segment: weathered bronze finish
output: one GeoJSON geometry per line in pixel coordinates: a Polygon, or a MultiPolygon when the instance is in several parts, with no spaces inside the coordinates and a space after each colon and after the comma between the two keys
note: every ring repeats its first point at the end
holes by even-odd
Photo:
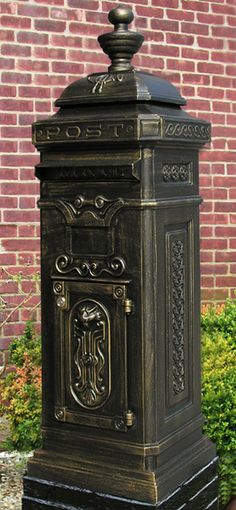
{"type": "Polygon", "coordinates": [[[200,409],[199,243],[198,151],[210,138],[210,127],[207,122],[192,118],[180,108],[186,102],[168,81],[131,69],[130,59],[142,42],[142,35],[129,32],[127,25],[134,18],[131,10],[121,6],[111,11],[109,18],[115,25],[114,32],[99,37],[102,47],[113,58],[109,73],[91,75],[70,85],[56,102],[60,109],[51,119],[34,123],[33,139],[42,156],[35,173],[41,182],[42,276],[43,396],[43,446],[29,462],[23,500],[23,510],[87,509],[96,508],[116,509],[157,508],[161,510],[200,510],[217,508],[217,482],[215,448],[202,433],[203,418],[200,409]]]}

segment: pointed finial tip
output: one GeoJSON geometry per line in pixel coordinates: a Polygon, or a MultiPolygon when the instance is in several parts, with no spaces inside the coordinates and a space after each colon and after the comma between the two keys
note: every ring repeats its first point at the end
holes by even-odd
{"type": "Polygon", "coordinates": [[[114,25],[121,23],[124,24],[129,24],[133,21],[134,17],[134,15],[131,8],[129,8],[123,5],[118,5],[118,6],[110,11],[108,17],[109,21],[114,25]]]}

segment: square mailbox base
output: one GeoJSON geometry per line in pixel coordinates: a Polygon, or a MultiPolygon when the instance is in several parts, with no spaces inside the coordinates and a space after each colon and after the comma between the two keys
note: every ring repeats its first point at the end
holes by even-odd
{"type": "Polygon", "coordinates": [[[88,490],[82,490],[77,487],[73,487],[25,476],[24,479],[24,493],[22,506],[22,510],[218,510],[217,485],[217,475],[216,471],[217,463],[216,459],[206,466],[179,487],[171,494],[166,498],[154,505],[142,503],[137,501],[120,498],[111,497],[111,496],[92,492],[88,490]]]}

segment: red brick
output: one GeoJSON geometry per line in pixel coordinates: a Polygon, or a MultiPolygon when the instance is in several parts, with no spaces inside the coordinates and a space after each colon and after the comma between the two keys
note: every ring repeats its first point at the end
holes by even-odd
{"type": "Polygon", "coordinates": [[[78,74],[80,75],[83,74],[84,69],[84,65],[82,64],[73,63],[67,62],[52,62],[52,71],[58,73],[69,73],[67,72],[78,74]]]}
{"type": "Polygon", "coordinates": [[[236,55],[232,52],[223,51],[223,52],[216,51],[212,51],[211,55],[211,59],[212,61],[230,63],[235,63],[236,61],[236,55]]]}
{"type": "Polygon", "coordinates": [[[0,179],[4,180],[4,179],[13,181],[14,180],[18,180],[18,169],[2,168],[1,166],[0,171],[0,179]]]}
{"type": "Polygon", "coordinates": [[[233,86],[233,82],[231,78],[223,76],[213,76],[212,79],[212,85],[215,86],[223,87],[227,87],[231,88],[233,86]]]}
{"type": "MultiPolygon", "coordinates": [[[[39,211],[37,210],[31,211],[11,210],[13,211],[7,210],[6,209],[3,213],[3,218],[5,222],[23,222],[30,223],[34,222],[39,221],[39,211]]],[[[5,249],[9,249],[11,251],[13,250],[9,247],[12,247],[15,242],[17,247],[16,250],[22,251],[23,247],[23,245],[19,239],[15,240],[11,239],[11,240],[6,241],[4,245],[5,249]]],[[[36,244],[32,244],[31,246],[27,245],[29,246],[24,245],[24,251],[29,250],[35,251],[37,249],[36,244]]]]}
{"type": "Polygon", "coordinates": [[[0,69],[14,69],[15,63],[14,59],[4,58],[0,58],[0,69]]]}
{"type": "MultiPolygon", "coordinates": [[[[31,225],[29,226],[23,225],[19,225],[18,230],[18,235],[21,237],[27,238],[30,237],[35,237],[35,226],[31,225]]],[[[33,264],[33,258],[31,253],[32,262],[33,264]]],[[[22,263],[25,263],[23,260],[22,263]]],[[[22,260],[22,255],[21,258],[22,260]]]]}
{"type": "Polygon", "coordinates": [[[160,58],[156,58],[152,56],[142,55],[138,54],[135,59],[135,65],[141,68],[146,68],[155,67],[155,69],[163,69],[164,67],[164,60],[160,58]]]}
{"type": "MultiPolygon", "coordinates": [[[[67,52],[67,60],[71,61],[75,61],[79,63],[82,62],[86,62],[86,63],[90,62],[94,62],[94,52],[90,51],[86,51],[79,49],[80,50],[74,49],[76,50],[68,49],[67,52]]],[[[99,56],[99,62],[102,63],[107,63],[107,56],[104,54],[100,55],[99,56]]]]}
{"type": "Polygon", "coordinates": [[[35,5],[25,4],[27,5],[21,4],[19,4],[18,7],[18,15],[24,16],[35,17],[39,18],[42,17],[47,17],[49,13],[49,11],[48,7],[43,7],[35,5]]]}
{"type": "Polygon", "coordinates": [[[236,50],[236,41],[232,40],[229,40],[228,42],[228,46],[230,50],[236,50]]]}
{"type": "Polygon", "coordinates": [[[0,264],[1,266],[16,265],[16,254],[2,253],[0,253],[0,264]]]}
{"type": "Polygon", "coordinates": [[[209,51],[203,50],[196,50],[192,48],[182,48],[181,52],[181,56],[188,59],[203,60],[209,60],[209,51]]]}
{"type": "Polygon", "coordinates": [[[182,9],[197,11],[197,12],[199,11],[208,12],[209,10],[209,2],[204,1],[202,0],[200,1],[182,0],[182,9]]]}
{"type": "Polygon", "coordinates": [[[214,284],[214,280],[213,277],[206,276],[202,276],[201,279],[201,286],[203,287],[207,287],[212,288],[214,284]]]}
{"type": "Polygon", "coordinates": [[[215,257],[216,262],[235,262],[236,260],[236,252],[234,251],[223,251],[219,252],[216,252],[215,257]]]}
{"type": "Polygon", "coordinates": [[[219,227],[218,226],[215,228],[215,232],[216,236],[223,236],[229,238],[227,237],[232,237],[236,238],[236,226],[234,227],[229,226],[219,227]]]}
{"type": "Polygon", "coordinates": [[[215,250],[220,249],[218,250],[223,250],[227,249],[227,239],[203,239],[201,242],[201,249],[206,250],[215,250]]]}
{"type": "MultiPolygon", "coordinates": [[[[225,19],[224,21],[224,16],[214,14],[198,13],[197,14],[197,18],[198,22],[207,24],[212,25],[224,25],[225,19]]],[[[199,6],[199,3],[198,4],[199,6]]]]}
{"type": "Polygon", "coordinates": [[[16,3],[10,2],[8,2],[5,0],[5,3],[2,2],[0,5],[0,13],[12,14],[16,14],[16,11],[17,7],[16,3]]]}
{"type": "Polygon", "coordinates": [[[227,273],[228,267],[226,264],[202,264],[201,269],[201,274],[204,275],[219,275],[217,274],[223,275],[227,273]]]}
{"type": "Polygon", "coordinates": [[[173,44],[190,46],[193,45],[194,41],[194,37],[190,35],[181,34],[177,33],[166,33],[166,38],[167,44],[173,44]]]}
{"type": "Polygon", "coordinates": [[[198,110],[203,110],[207,111],[210,110],[211,102],[206,100],[200,99],[189,99],[188,102],[188,107],[189,109],[198,110]]]}
{"type": "MultiPolygon", "coordinates": [[[[6,182],[7,183],[3,183],[1,188],[2,190],[2,194],[7,195],[37,195],[38,193],[38,182],[32,183],[21,183],[23,182],[18,183],[6,182]]],[[[33,176],[33,171],[31,171],[31,179],[33,176]]]]}
{"type": "Polygon", "coordinates": [[[1,224],[0,227],[0,238],[16,237],[17,235],[17,227],[18,226],[14,225],[1,224]]]}
{"type": "Polygon", "coordinates": [[[15,97],[16,95],[16,87],[12,86],[8,86],[6,85],[4,86],[0,86],[0,96],[3,97],[15,97]]]}
{"type": "Polygon", "coordinates": [[[181,31],[184,33],[194,34],[201,35],[208,35],[209,33],[209,27],[206,23],[206,25],[195,23],[182,22],[181,25],[181,31]]]}
{"type": "Polygon", "coordinates": [[[31,152],[35,152],[35,148],[32,143],[31,141],[24,141],[24,140],[19,142],[19,152],[27,153],[31,152]]]}
{"type": "Polygon", "coordinates": [[[29,32],[23,31],[25,32],[19,32],[17,35],[17,41],[21,43],[31,44],[44,45],[48,45],[49,41],[49,37],[48,34],[39,34],[35,32],[29,32]]]}
{"type": "Polygon", "coordinates": [[[136,4],[135,11],[138,16],[150,17],[163,18],[164,12],[163,8],[153,7],[149,6],[137,5],[136,4]]]}
{"type": "Polygon", "coordinates": [[[235,177],[235,165],[228,164],[227,167],[227,174],[230,175],[234,175],[235,177]]]}
{"type": "Polygon", "coordinates": [[[14,126],[7,126],[2,128],[2,136],[8,138],[29,138],[31,134],[31,128],[25,128],[14,126]]]}
{"type": "Polygon", "coordinates": [[[20,100],[16,99],[5,99],[1,101],[2,107],[5,110],[20,111],[32,111],[33,109],[33,102],[29,101],[20,100]]]}
{"type": "Polygon", "coordinates": [[[223,287],[236,287],[236,276],[219,276],[221,277],[216,277],[216,286],[223,287]]]}
{"type": "Polygon", "coordinates": [[[178,32],[179,30],[179,23],[178,21],[160,20],[155,19],[151,19],[151,28],[154,30],[160,30],[174,32],[178,32]]]}
{"type": "Polygon", "coordinates": [[[0,40],[4,41],[8,41],[8,42],[16,40],[15,39],[15,35],[14,31],[8,30],[1,30],[0,33],[0,40]]]}
{"type": "Polygon", "coordinates": [[[23,46],[7,44],[3,44],[1,49],[2,55],[19,56],[27,57],[31,55],[31,47],[29,46],[23,46]]]}
{"type": "Polygon", "coordinates": [[[1,23],[3,27],[6,27],[16,29],[27,29],[31,28],[31,18],[12,16],[3,15],[1,18],[1,23]]]}
{"type": "Polygon", "coordinates": [[[30,189],[28,193],[27,192],[27,190],[26,190],[25,185],[29,186],[30,185],[26,183],[22,183],[23,186],[26,191],[24,193],[21,190],[20,194],[37,194],[39,193],[39,186],[38,179],[37,181],[35,177],[34,179],[34,170],[33,168],[29,169],[22,168],[21,170],[20,168],[20,177],[22,181],[35,181],[32,183],[34,187],[31,191],[30,189]]]}
{"type": "Polygon", "coordinates": [[[25,71],[40,72],[48,72],[49,70],[49,63],[44,61],[30,60],[22,59],[18,59],[16,66],[16,69],[19,70],[25,71]]]}
{"type": "Polygon", "coordinates": [[[42,19],[38,20],[37,18],[34,22],[34,26],[35,30],[41,31],[44,32],[64,32],[66,28],[66,23],[63,21],[42,19]]]}
{"type": "Polygon", "coordinates": [[[223,15],[230,14],[235,14],[235,6],[231,6],[224,3],[225,4],[218,4],[212,3],[211,6],[212,12],[215,13],[222,13],[223,15]]]}
{"type": "Polygon", "coordinates": [[[208,63],[203,62],[199,62],[197,66],[197,68],[198,72],[202,73],[219,74],[224,74],[224,67],[222,64],[208,63]]]}
{"type": "Polygon", "coordinates": [[[217,26],[213,26],[212,29],[212,35],[213,37],[230,38],[234,39],[236,36],[236,28],[234,28],[226,26],[219,27],[217,26]]]}
{"type": "Polygon", "coordinates": [[[76,9],[79,7],[80,9],[93,10],[98,10],[99,8],[99,1],[97,0],[79,0],[79,6],[77,0],[68,0],[68,6],[76,9]]]}
{"type": "Polygon", "coordinates": [[[229,297],[228,290],[226,289],[201,289],[201,300],[209,302],[212,301],[217,302],[215,301],[225,302],[226,298],[229,297]]]}
{"type": "Polygon", "coordinates": [[[212,237],[213,233],[213,226],[201,226],[200,231],[200,233],[201,237],[205,238],[212,237]]]}
{"type": "Polygon", "coordinates": [[[150,49],[151,51],[151,55],[153,54],[160,55],[176,57],[178,57],[180,53],[179,48],[175,46],[169,46],[157,44],[156,45],[152,44],[150,49]]]}
{"type": "Polygon", "coordinates": [[[13,323],[9,324],[6,324],[3,329],[3,334],[6,336],[19,336],[23,334],[25,327],[26,326],[22,323],[23,324],[17,323],[13,323]]]}
{"type": "Polygon", "coordinates": [[[195,69],[195,63],[192,61],[185,60],[181,60],[167,59],[167,63],[168,69],[172,69],[176,70],[187,71],[193,72],[195,69]]]}
{"type": "Polygon", "coordinates": [[[202,263],[205,262],[213,262],[213,257],[214,259],[213,254],[215,252],[211,252],[209,251],[205,252],[201,251],[200,255],[200,259],[202,263]]]}
{"type": "MultiPolygon", "coordinates": [[[[82,42],[85,48],[86,39],[84,41],[82,37],[80,37],[72,36],[51,34],[50,37],[50,42],[51,46],[56,46],[60,47],[65,48],[65,47],[78,48],[82,47],[82,42]]],[[[92,39],[96,48],[98,48],[98,44],[96,40],[92,39]]]]}
{"type": "Polygon", "coordinates": [[[218,101],[213,101],[212,106],[213,104],[213,108],[217,111],[224,112],[229,112],[230,110],[230,105],[231,107],[230,103],[218,101]]]}
{"type": "MultiPolygon", "coordinates": [[[[79,34],[82,36],[96,36],[96,37],[101,34],[101,26],[97,25],[89,24],[84,25],[78,22],[73,22],[69,23],[69,31],[73,34],[79,34]]],[[[98,48],[98,43],[97,46],[98,48]]]]}
{"type": "Polygon", "coordinates": [[[37,156],[32,154],[23,155],[19,154],[13,154],[15,155],[8,154],[2,156],[2,164],[5,166],[15,167],[22,166],[34,166],[37,162],[37,156]]]}
{"type": "Polygon", "coordinates": [[[206,48],[223,49],[224,43],[225,42],[221,39],[212,38],[208,37],[199,37],[201,36],[197,37],[197,41],[200,48],[206,48]]]}
{"type": "Polygon", "coordinates": [[[226,66],[226,71],[227,75],[235,77],[236,75],[236,64],[235,66],[231,65],[232,66],[226,66]]]}
{"type": "Polygon", "coordinates": [[[186,73],[188,74],[183,74],[183,79],[185,83],[189,83],[196,84],[206,85],[210,84],[210,76],[208,75],[199,74],[186,73]]]}
{"type": "Polygon", "coordinates": [[[37,98],[45,98],[50,97],[51,93],[50,89],[44,88],[24,86],[20,86],[19,89],[19,95],[20,97],[37,98]]]}
{"type": "Polygon", "coordinates": [[[65,60],[66,56],[66,53],[64,49],[54,48],[39,47],[35,47],[33,51],[33,53],[34,57],[39,58],[55,60],[56,59],[65,60]]]}
{"type": "Polygon", "coordinates": [[[20,197],[19,200],[19,205],[20,209],[35,209],[36,205],[36,202],[34,197],[20,197]]]}
{"type": "Polygon", "coordinates": [[[8,73],[9,72],[3,72],[2,75],[2,82],[5,83],[29,84],[32,80],[32,76],[29,74],[24,74],[12,72],[8,73]]]}
{"type": "Polygon", "coordinates": [[[168,9],[167,8],[166,13],[167,17],[170,19],[180,20],[189,21],[194,21],[194,13],[193,13],[188,10],[187,10],[168,9]]]}
{"type": "Polygon", "coordinates": [[[179,4],[178,0],[168,0],[168,5],[166,1],[167,0],[152,0],[152,5],[154,6],[163,7],[174,8],[178,8],[179,4]]]}
{"type": "Polygon", "coordinates": [[[9,153],[16,152],[17,150],[17,143],[16,141],[12,141],[0,140],[0,152],[5,153],[9,153]]]}
{"type": "MultiPolygon", "coordinates": [[[[236,224],[236,211],[235,214],[230,214],[230,223],[232,224],[236,224]]],[[[236,206],[234,210],[235,212],[236,208],[236,206]]]]}
{"type": "MultiPolygon", "coordinates": [[[[0,208],[7,209],[12,209],[17,207],[17,198],[15,197],[10,197],[0,196],[0,208]]],[[[0,173],[0,177],[1,179],[1,175],[0,173]]],[[[1,224],[0,227],[1,229],[1,224]]]]}
{"type": "Polygon", "coordinates": [[[214,224],[221,225],[219,224],[226,225],[228,222],[228,215],[226,214],[216,214],[211,212],[210,214],[201,213],[201,223],[203,223],[207,225],[211,225],[209,224],[216,225],[214,224]]]}
{"type": "Polygon", "coordinates": [[[210,98],[224,99],[224,89],[219,89],[207,87],[198,87],[197,91],[197,95],[201,97],[210,98]]]}

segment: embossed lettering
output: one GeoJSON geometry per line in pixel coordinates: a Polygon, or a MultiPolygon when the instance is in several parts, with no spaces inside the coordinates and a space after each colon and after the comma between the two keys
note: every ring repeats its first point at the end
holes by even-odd
{"type": "Polygon", "coordinates": [[[65,133],[66,137],[71,138],[79,138],[81,134],[81,128],[80,130],[79,126],[68,126],[65,131],[65,133]]]}
{"type": "Polygon", "coordinates": [[[100,124],[96,124],[98,125],[90,126],[86,127],[85,132],[85,136],[88,138],[100,138],[102,135],[102,125],[100,124]]]}
{"type": "Polygon", "coordinates": [[[124,125],[122,124],[109,124],[108,127],[111,128],[112,132],[112,136],[116,138],[119,138],[120,136],[120,134],[118,130],[121,129],[121,131],[124,127],[124,125]]]}
{"type": "Polygon", "coordinates": [[[53,139],[59,135],[61,131],[59,126],[54,126],[56,127],[47,127],[46,130],[46,139],[49,140],[53,139]]]}

